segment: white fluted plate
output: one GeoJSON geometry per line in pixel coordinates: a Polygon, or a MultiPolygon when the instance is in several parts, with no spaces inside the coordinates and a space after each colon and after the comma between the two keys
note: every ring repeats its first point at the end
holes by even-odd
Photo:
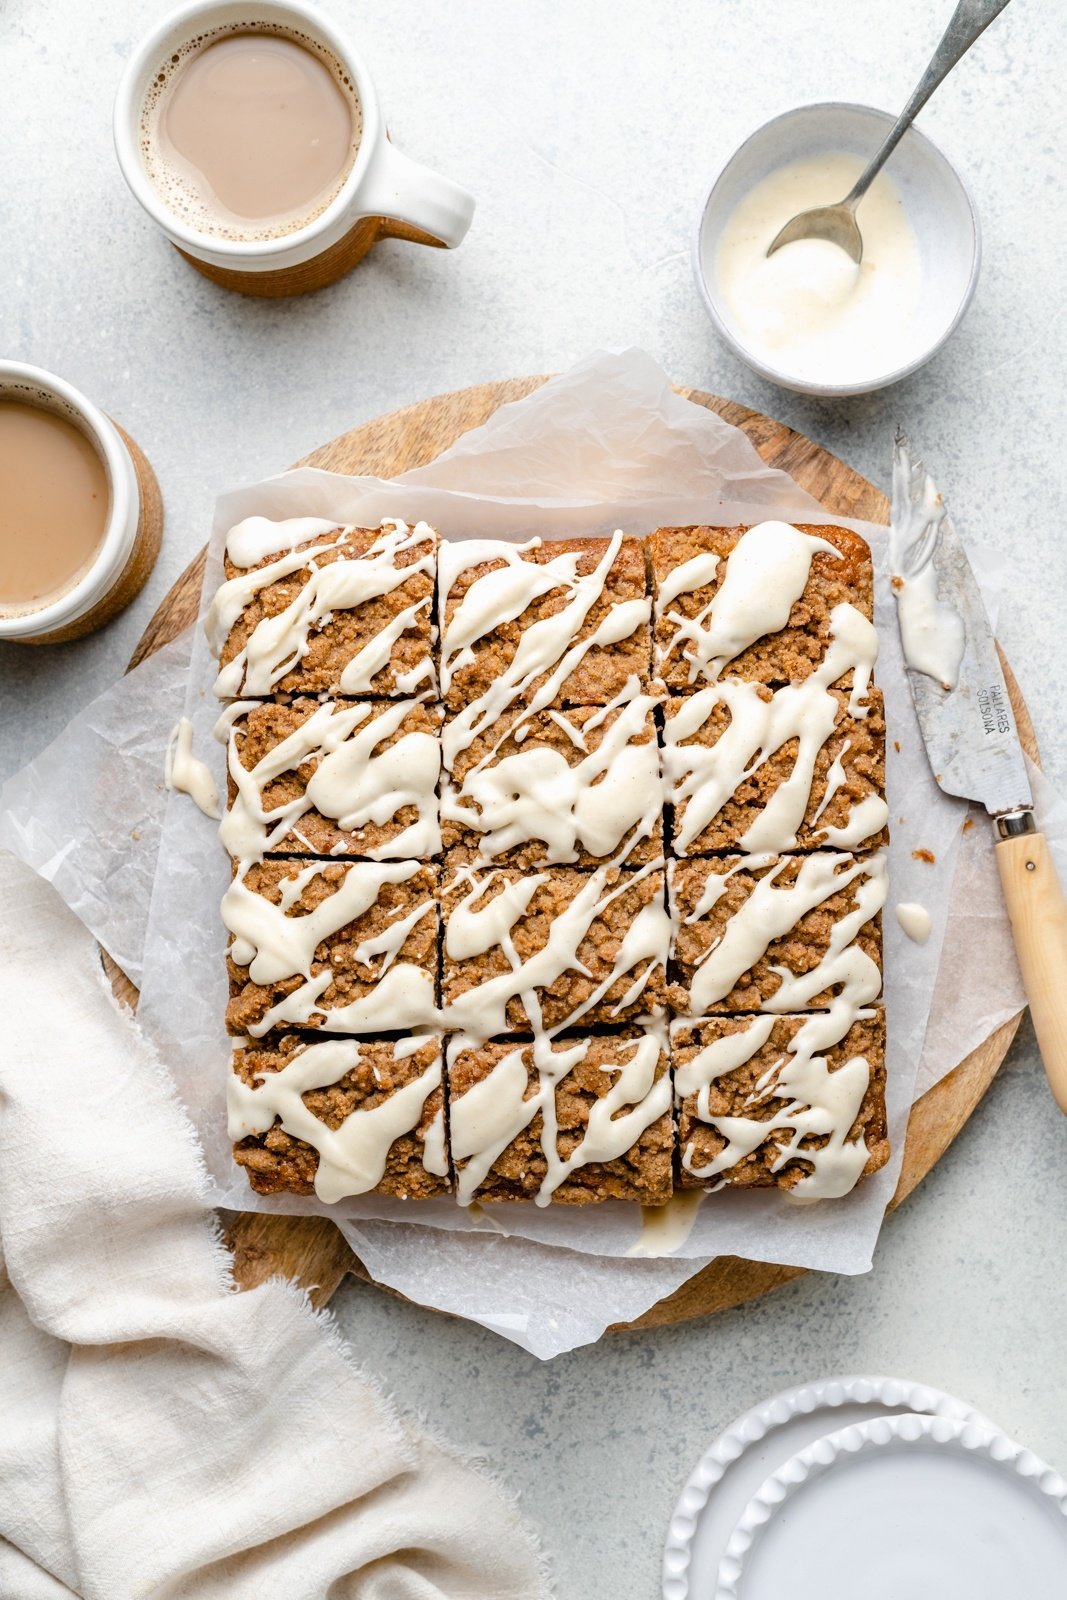
{"type": "Polygon", "coordinates": [[[768,1477],[744,1510],[728,1542],[718,1571],[713,1600],[857,1600],[901,1600],[905,1597],[936,1596],[938,1600],[1002,1600],[1067,1594],[1067,1481],[1032,1453],[981,1421],[908,1413],[859,1421],[810,1443],[768,1477]]]}
{"type": "Polygon", "coordinates": [[[991,1430],[992,1426],[965,1402],[928,1386],[904,1380],[873,1376],[851,1376],[802,1385],[772,1397],[735,1420],[715,1440],[693,1470],[671,1517],[663,1564],[663,1600],[707,1600],[712,1594],[719,1564],[735,1526],[753,1495],[774,1471],[811,1442],[843,1426],[898,1413],[917,1413],[963,1421],[975,1419],[991,1430]]]}

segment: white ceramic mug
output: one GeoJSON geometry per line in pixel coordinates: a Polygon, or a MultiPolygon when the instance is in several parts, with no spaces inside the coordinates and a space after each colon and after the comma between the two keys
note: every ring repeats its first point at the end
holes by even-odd
{"type": "Polygon", "coordinates": [[[250,293],[289,294],[321,286],[346,272],[381,236],[392,235],[449,248],[457,247],[466,235],[474,212],[474,196],[457,184],[403,155],[390,141],[369,70],[350,44],[318,10],[300,0],[195,0],[172,13],[134,50],[121,79],[114,108],[114,135],[119,164],[134,195],[174,245],[209,278],[250,293]],[[312,39],[339,64],[354,86],[362,112],[362,131],[354,163],[338,194],[312,222],[277,237],[234,241],[198,231],[172,212],[148,176],[141,155],[142,114],[147,93],[163,62],[199,36],[253,30],[258,23],[312,39]]]}
{"type": "Polygon", "coordinates": [[[34,366],[0,360],[0,399],[41,407],[67,419],[87,437],[99,455],[105,471],[109,498],[107,521],[100,549],[91,566],[72,586],[47,603],[32,609],[0,607],[0,639],[36,643],[77,637],[100,626],[132,599],[151,570],[159,544],[159,521],[143,516],[141,484],[131,451],[113,422],[81,393],[59,377],[34,366]]]}

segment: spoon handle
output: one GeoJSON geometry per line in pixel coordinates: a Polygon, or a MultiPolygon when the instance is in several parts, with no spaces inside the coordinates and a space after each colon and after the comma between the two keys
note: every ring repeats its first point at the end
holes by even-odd
{"type": "Polygon", "coordinates": [[[1007,5],[1010,0],[959,0],[944,34],[912,95],[878,151],[843,203],[854,211],[875,177],[917,114],[939,85],[986,28],[1007,5]]]}

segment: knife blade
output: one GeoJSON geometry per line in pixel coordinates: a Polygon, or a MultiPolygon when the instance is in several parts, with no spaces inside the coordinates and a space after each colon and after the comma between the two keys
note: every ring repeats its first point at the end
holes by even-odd
{"type": "Polygon", "coordinates": [[[964,546],[922,461],[912,460],[907,440],[898,433],[894,457],[890,557],[909,684],[934,778],[946,793],[978,802],[993,816],[1032,806],[1031,789],[991,625],[964,546]]]}
{"type": "Polygon", "coordinates": [[[994,819],[997,837],[996,856],[1015,946],[1046,1072],[1059,1107],[1067,1114],[1067,1008],[1060,998],[1067,995],[1067,904],[1048,847],[1033,818],[1031,787],[993,633],[966,551],[929,473],[918,458],[913,459],[907,439],[898,432],[894,454],[890,552],[891,573],[909,686],[933,776],[945,793],[980,803],[994,819]]]}

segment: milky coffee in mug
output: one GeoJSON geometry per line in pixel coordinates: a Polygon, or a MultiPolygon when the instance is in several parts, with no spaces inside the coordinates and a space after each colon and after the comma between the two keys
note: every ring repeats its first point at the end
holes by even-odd
{"type": "Polygon", "coordinates": [[[0,640],[37,644],[78,638],[108,622],[141,591],[159,552],[163,507],[152,469],[135,443],[89,400],[60,377],[24,363],[0,360],[0,640]]]}
{"type": "Polygon", "coordinates": [[[176,50],[160,68],[146,96],[142,114],[141,140],[145,170],[164,203],[198,231],[233,240],[269,239],[306,227],[336,198],[356,158],[362,126],[361,106],[353,85],[338,60],[310,38],[263,26],[253,31],[211,30],[176,50]]]}
{"type": "Polygon", "coordinates": [[[34,610],[57,598],[89,570],[103,543],[111,499],[104,464],[90,439],[63,415],[19,400],[0,398],[0,608],[13,612],[34,610]]]}
{"type": "Polygon", "coordinates": [[[186,0],[135,47],[122,76],[115,103],[114,136],[122,173],[137,200],[188,262],[219,285],[260,296],[301,294],[335,281],[363,258],[379,239],[391,237],[452,249],[464,239],[474,211],[474,199],[462,186],[409,158],[390,140],[373,81],[363,60],[327,15],[306,0],[186,0]]]}

